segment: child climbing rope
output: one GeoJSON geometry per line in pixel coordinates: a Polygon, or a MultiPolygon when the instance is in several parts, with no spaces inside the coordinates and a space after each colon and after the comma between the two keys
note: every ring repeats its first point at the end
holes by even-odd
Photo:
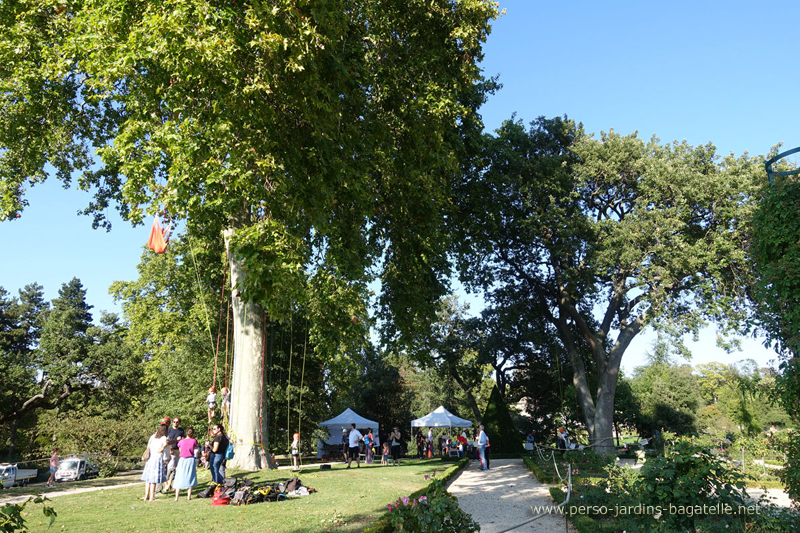
{"type": "Polygon", "coordinates": [[[208,405],[208,421],[210,424],[214,416],[215,410],[217,406],[216,402],[217,396],[216,392],[214,387],[211,387],[208,392],[210,393],[207,396],[206,401],[208,405]]]}
{"type": "Polygon", "coordinates": [[[221,396],[222,394],[220,405],[221,415],[223,419],[227,419],[229,415],[230,411],[230,390],[226,387],[221,388],[221,396]]]}

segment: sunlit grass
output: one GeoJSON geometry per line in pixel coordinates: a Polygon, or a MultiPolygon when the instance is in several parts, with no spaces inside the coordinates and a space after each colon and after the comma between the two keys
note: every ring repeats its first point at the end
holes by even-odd
{"type": "MultiPolygon", "coordinates": [[[[410,460],[397,467],[375,465],[347,468],[337,465],[331,470],[309,470],[298,474],[304,485],[318,489],[317,493],[280,502],[263,503],[239,507],[213,507],[209,499],[197,499],[187,502],[183,491],[179,502],[174,502],[174,495],[159,495],[155,502],[143,502],[144,485],[140,483],[129,487],[57,497],[50,502],[59,515],[50,531],[83,532],[127,532],[144,531],[148,533],[181,531],[230,532],[276,532],[359,531],[379,518],[386,510],[387,504],[422,487],[427,483],[423,477],[438,470],[442,473],[453,464],[444,464],[438,460],[410,460]]],[[[290,471],[281,470],[253,473],[231,472],[227,474],[253,479],[257,484],[284,481],[293,476],[290,471]]],[[[49,531],[38,506],[31,506],[27,519],[31,531],[40,532],[49,531]]],[[[199,475],[201,489],[207,486],[211,476],[203,470],[199,475]]]]}

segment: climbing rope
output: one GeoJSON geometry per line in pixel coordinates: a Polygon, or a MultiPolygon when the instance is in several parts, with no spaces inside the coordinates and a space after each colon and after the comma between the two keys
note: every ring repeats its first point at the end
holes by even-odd
{"type": "MultiPolygon", "coordinates": [[[[217,383],[216,382],[218,367],[218,356],[221,334],[221,320],[224,307],[225,292],[227,277],[227,267],[223,271],[223,281],[221,294],[220,309],[218,321],[218,333],[215,352],[214,367],[212,382],[212,386],[216,387],[217,383]]],[[[227,388],[227,383],[223,386],[227,388]]],[[[223,397],[223,402],[226,400],[223,397]]]]}
{"type": "Polygon", "coordinates": [[[287,447],[291,446],[290,434],[291,436],[290,419],[291,387],[292,360],[294,343],[293,342],[293,324],[294,312],[292,312],[290,319],[289,353],[289,367],[287,379],[287,388],[286,392],[287,396],[287,447]]]}
{"type": "Polygon", "coordinates": [[[212,331],[211,329],[207,306],[205,300],[200,279],[199,270],[189,232],[187,230],[186,234],[196,273],[196,279],[200,298],[203,305],[203,308],[206,320],[207,327],[212,353],[214,350],[214,344],[212,331]]]}
{"type": "MultiPolygon", "coordinates": [[[[301,429],[302,411],[302,402],[304,382],[304,377],[306,358],[306,353],[309,331],[308,322],[306,319],[306,334],[304,342],[303,353],[303,359],[301,377],[300,394],[298,416],[298,433],[302,434],[300,430],[301,429]]],[[[302,454],[300,454],[300,463],[302,466],[302,454]]]]}

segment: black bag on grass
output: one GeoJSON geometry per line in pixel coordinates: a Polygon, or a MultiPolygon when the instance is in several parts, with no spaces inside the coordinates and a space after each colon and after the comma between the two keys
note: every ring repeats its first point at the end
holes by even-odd
{"type": "Polygon", "coordinates": [[[209,498],[213,497],[214,492],[218,485],[214,482],[211,482],[207,488],[197,494],[198,499],[199,498],[209,498]]]}

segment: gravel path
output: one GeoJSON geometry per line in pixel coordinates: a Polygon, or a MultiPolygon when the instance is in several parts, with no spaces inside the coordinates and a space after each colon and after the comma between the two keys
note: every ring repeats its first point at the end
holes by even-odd
{"type": "MultiPolygon", "coordinates": [[[[477,461],[472,462],[449,484],[448,491],[458,498],[459,506],[479,524],[483,533],[499,533],[533,518],[532,506],[556,506],[549,494],[549,486],[541,484],[527,468],[521,459],[498,459],[490,461],[491,470],[482,472],[477,461]]],[[[534,532],[549,533],[563,531],[575,533],[575,529],[563,516],[552,514],[516,528],[515,532],[534,532]]]]}

